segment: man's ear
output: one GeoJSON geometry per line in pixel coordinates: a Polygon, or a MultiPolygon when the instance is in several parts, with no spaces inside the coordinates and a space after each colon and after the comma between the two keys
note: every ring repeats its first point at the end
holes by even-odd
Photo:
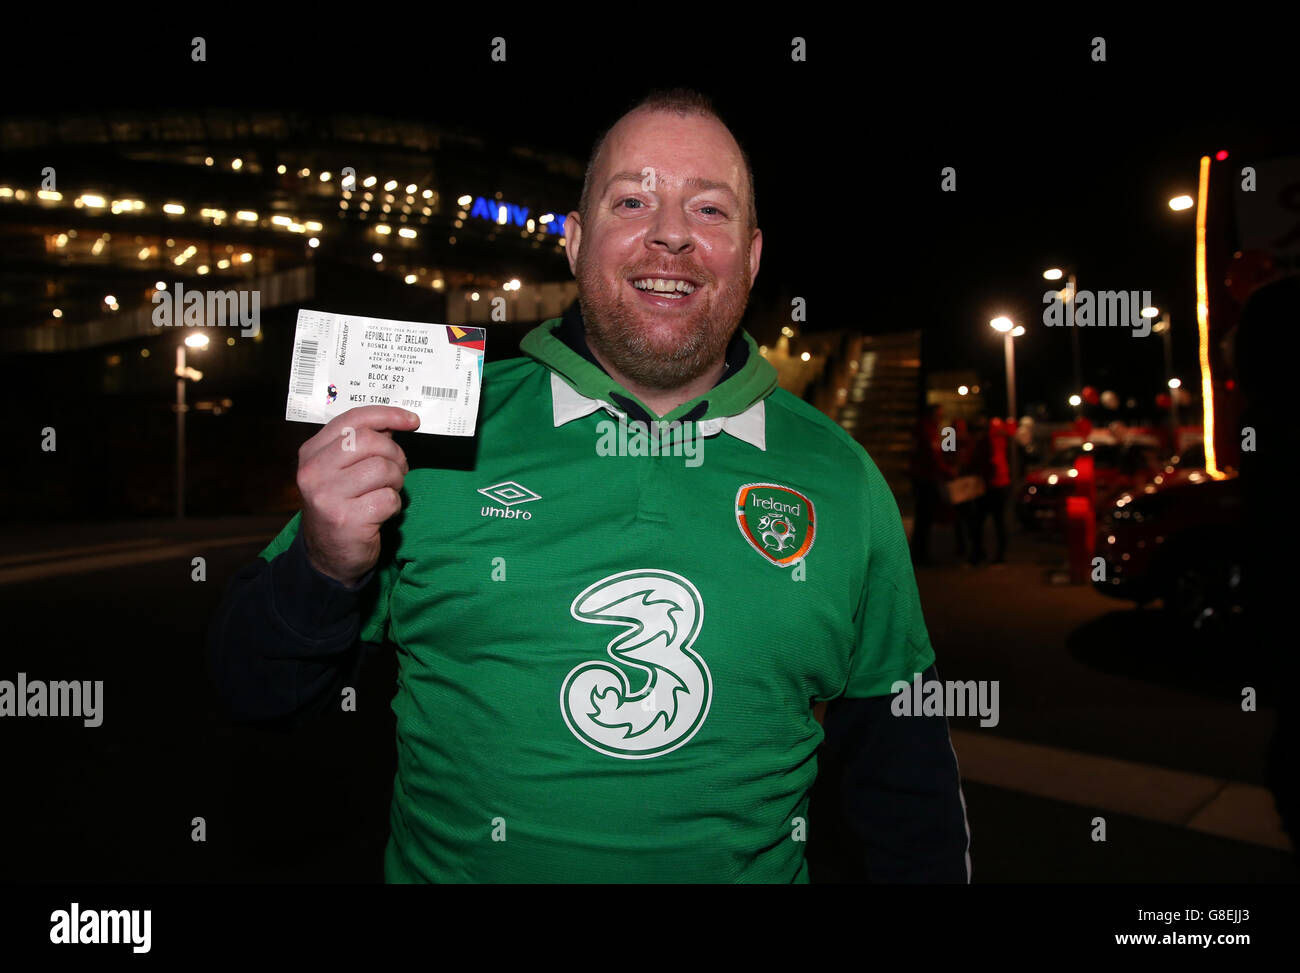
{"type": "Polygon", "coordinates": [[[753,235],[750,245],[751,283],[751,289],[758,274],[762,247],[762,235],[761,230],[756,228],[753,235]]]}
{"type": "Polygon", "coordinates": [[[566,254],[571,270],[576,279],[577,274],[576,266],[582,233],[581,217],[577,211],[572,211],[566,215],[564,233],[566,254]]]}

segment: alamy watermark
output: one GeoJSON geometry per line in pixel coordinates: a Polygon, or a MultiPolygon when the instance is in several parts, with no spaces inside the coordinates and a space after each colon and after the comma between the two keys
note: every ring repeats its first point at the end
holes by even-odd
{"type": "Polygon", "coordinates": [[[180,282],[173,289],[157,290],[151,300],[155,307],[151,318],[155,327],[209,327],[220,326],[239,327],[241,336],[256,337],[260,332],[260,290],[186,290],[180,282]]]}
{"type": "Polygon", "coordinates": [[[980,716],[980,726],[985,727],[997,726],[999,719],[999,684],[997,680],[944,681],[938,680],[922,681],[922,673],[916,672],[911,681],[897,680],[891,684],[890,692],[896,695],[891,704],[891,712],[896,716],[980,716]]]}
{"type": "Polygon", "coordinates": [[[152,912],[148,909],[120,910],[82,910],[78,902],[72,902],[68,910],[56,910],[50,914],[51,929],[49,937],[52,944],[129,944],[135,954],[149,953],[151,947],[152,912]]]}
{"type": "Polygon", "coordinates": [[[597,456],[663,456],[684,457],[686,467],[699,467],[703,461],[704,436],[696,423],[678,420],[627,421],[625,416],[618,421],[602,420],[597,425],[599,435],[596,445],[597,456]]]}
{"type": "Polygon", "coordinates": [[[82,718],[86,727],[100,727],[103,719],[103,681],[56,681],[28,680],[25,672],[18,672],[16,682],[0,679],[0,717],[54,717],[67,716],[82,718]]]}
{"type": "Polygon", "coordinates": [[[1142,317],[1142,310],[1151,306],[1151,291],[1104,291],[1094,292],[1083,290],[1075,292],[1073,299],[1066,300],[1060,291],[1048,290],[1043,295],[1044,305],[1043,322],[1046,327],[1132,327],[1132,337],[1145,337],[1151,333],[1151,318],[1142,317]]]}

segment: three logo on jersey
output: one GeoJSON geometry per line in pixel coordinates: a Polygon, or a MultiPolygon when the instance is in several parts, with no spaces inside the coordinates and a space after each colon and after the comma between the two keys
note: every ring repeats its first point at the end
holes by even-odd
{"type": "MultiPolygon", "coordinates": [[[[772,483],[750,483],[739,486],[734,505],[736,523],[743,538],[770,563],[780,567],[788,567],[805,558],[812,548],[816,533],[813,503],[808,497],[792,488],[772,483]]],[[[509,480],[477,490],[496,503],[481,506],[480,516],[512,520],[532,520],[532,512],[518,507],[544,498],[516,481],[509,480]]]]}
{"type": "MultiPolygon", "coordinates": [[[[691,580],[668,570],[640,569],[609,575],[582,591],[569,606],[574,619],[587,623],[620,626],[625,630],[610,640],[605,650],[613,664],[603,658],[580,662],[562,681],[559,706],[566,726],[580,742],[598,752],[623,759],[649,759],[678,749],[696,734],[707,717],[714,689],[706,660],[692,647],[705,619],[703,599],[691,580]],[[634,688],[628,671],[644,675],[644,683],[634,688]]],[[[774,483],[746,483],[738,488],[733,511],[740,534],[768,563],[784,568],[807,557],[816,535],[813,502],[799,491],[774,483]]],[[[531,521],[532,513],[521,506],[544,498],[512,479],[477,490],[496,504],[482,506],[480,516],[531,521]]]]}

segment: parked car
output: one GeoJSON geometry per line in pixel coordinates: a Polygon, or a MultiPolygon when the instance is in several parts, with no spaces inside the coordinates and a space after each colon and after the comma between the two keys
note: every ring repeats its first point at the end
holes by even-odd
{"type": "Polygon", "coordinates": [[[1123,443],[1090,441],[1057,450],[1043,467],[1026,473],[1017,504],[1017,513],[1024,529],[1062,529],[1065,521],[1065,500],[1075,493],[1076,463],[1081,456],[1092,455],[1098,508],[1102,509],[1117,495],[1127,490],[1140,489],[1161,473],[1160,453],[1155,445],[1141,442],[1123,443]]]}
{"type": "Polygon", "coordinates": [[[1105,559],[1103,579],[1094,578],[1094,587],[1103,594],[1144,604],[1158,598],[1180,626],[1199,629],[1227,624],[1242,611],[1243,512],[1241,482],[1234,471],[1217,480],[1182,456],[1166,464],[1165,470],[1140,490],[1123,492],[1099,514],[1095,551],[1105,559]]]}

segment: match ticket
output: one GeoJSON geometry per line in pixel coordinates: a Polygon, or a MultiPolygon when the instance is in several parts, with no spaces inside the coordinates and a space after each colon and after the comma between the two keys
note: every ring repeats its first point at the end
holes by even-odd
{"type": "Polygon", "coordinates": [[[364,405],[387,405],[405,409],[420,415],[419,433],[468,436],[474,435],[479,402],[485,346],[485,329],[372,318],[299,309],[285,419],[325,424],[338,414],[364,405]]]}

